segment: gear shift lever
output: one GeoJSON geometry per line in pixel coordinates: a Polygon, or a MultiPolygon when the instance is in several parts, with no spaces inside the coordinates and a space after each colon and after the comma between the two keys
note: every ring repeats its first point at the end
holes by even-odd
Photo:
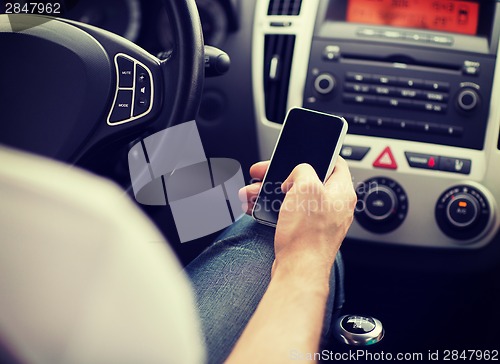
{"type": "Polygon", "coordinates": [[[354,315],[345,315],[337,319],[335,327],[335,335],[337,339],[349,345],[356,346],[365,346],[377,343],[384,337],[384,330],[381,322],[377,318],[354,315]]]}

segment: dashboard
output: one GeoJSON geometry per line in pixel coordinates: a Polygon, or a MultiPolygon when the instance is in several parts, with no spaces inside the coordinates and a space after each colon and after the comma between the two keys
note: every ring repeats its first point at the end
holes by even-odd
{"type": "Polygon", "coordinates": [[[285,2],[298,9],[292,15],[279,0],[258,0],[256,7],[253,35],[253,87],[260,153],[263,159],[270,156],[286,111],[289,107],[300,106],[342,116],[349,122],[349,130],[341,155],[349,161],[358,196],[355,220],[348,236],[355,239],[386,244],[453,249],[472,249],[486,246],[497,234],[500,223],[498,208],[500,193],[497,168],[500,163],[499,137],[500,111],[498,106],[500,83],[498,44],[500,29],[500,5],[497,1],[407,0],[321,0],[285,2]]]}
{"type": "MultiPolygon", "coordinates": [[[[348,120],[349,130],[341,155],[349,162],[358,195],[356,218],[349,232],[349,238],[386,244],[465,250],[477,249],[488,245],[499,231],[500,219],[498,208],[500,189],[496,168],[500,163],[500,106],[493,101],[500,99],[500,69],[499,65],[500,7],[498,1],[484,0],[311,0],[259,0],[252,4],[235,0],[197,0],[206,44],[220,47],[231,55],[232,67],[226,76],[207,80],[197,121],[208,155],[238,158],[245,170],[256,160],[270,158],[287,110],[293,107],[303,107],[339,115],[348,120]],[[253,137],[258,141],[241,148],[241,135],[253,137]]],[[[64,17],[103,28],[129,39],[159,57],[166,56],[174,47],[167,15],[160,0],[81,0],[72,2],[64,17]]]]}

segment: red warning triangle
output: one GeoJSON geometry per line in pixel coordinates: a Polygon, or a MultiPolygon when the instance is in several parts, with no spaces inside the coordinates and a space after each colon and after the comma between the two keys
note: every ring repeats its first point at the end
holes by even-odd
{"type": "Polygon", "coordinates": [[[374,167],[392,169],[397,169],[397,164],[395,159],[390,148],[391,147],[386,147],[374,162],[373,165],[374,167]]]}

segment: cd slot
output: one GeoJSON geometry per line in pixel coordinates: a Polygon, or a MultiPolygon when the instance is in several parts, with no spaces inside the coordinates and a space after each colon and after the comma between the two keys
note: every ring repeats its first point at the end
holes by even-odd
{"type": "Polygon", "coordinates": [[[452,64],[440,64],[428,62],[420,62],[409,57],[392,57],[380,58],[380,57],[364,55],[342,54],[339,60],[341,63],[354,65],[369,66],[374,66],[391,68],[404,69],[414,71],[421,71],[425,72],[434,71],[438,71],[442,73],[453,74],[453,75],[460,74],[462,70],[462,65],[452,64]]]}

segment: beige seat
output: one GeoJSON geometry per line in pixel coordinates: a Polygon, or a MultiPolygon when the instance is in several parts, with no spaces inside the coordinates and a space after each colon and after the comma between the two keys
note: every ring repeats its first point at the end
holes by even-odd
{"type": "Polygon", "coordinates": [[[189,284],[167,243],[153,225],[130,200],[126,194],[112,183],[80,170],[42,158],[26,154],[0,146],[0,345],[15,361],[23,363],[203,363],[204,351],[189,284]]]}

